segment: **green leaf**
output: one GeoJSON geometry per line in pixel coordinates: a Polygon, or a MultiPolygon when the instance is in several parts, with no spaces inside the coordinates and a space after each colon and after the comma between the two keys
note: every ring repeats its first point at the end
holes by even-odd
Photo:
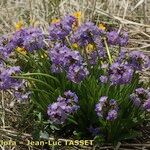
{"type": "Polygon", "coordinates": [[[28,73],[24,74],[20,74],[23,76],[42,76],[47,77],[54,80],[59,83],[59,80],[53,76],[49,75],[50,74],[38,73],[28,73]]]}
{"type": "Polygon", "coordinates": [[[142,133],[140,132],[131,130],[131,131],[128,132],[130,133],[121,134],[119,138],[121,140],[133,139],[139,137],[143,136],[142,135],[142,133]]]}

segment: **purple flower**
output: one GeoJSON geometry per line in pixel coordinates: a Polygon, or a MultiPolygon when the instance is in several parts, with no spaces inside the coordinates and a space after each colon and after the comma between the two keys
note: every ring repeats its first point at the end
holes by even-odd
{"type": "Polygon", "coordinates": [[[97,50],[100,58],[102,58],[106,56],[106,55],[102,41],[100,37],[96,35],[93,35],[93,41],[95,44],[97,50]]]}
{"type": "Polygon", "coordinates": [[[73,100],[76,104],[78,102],[78,98],[76,94],[74,93],[76,92],[71,92],[70,90],[65,92],[64,91],[64,95],[68,102],[69,102],[68,99],[72,101],[73,100]]]}
{"type": "Polygon", "coordinates": [[[128,33],[126,32],[121,32],[120,34],[116,31],[111,31],[107,33],[107,37],[108,41],[109,44],[114,45],[126,46],[128,42],[128,33]]]}
{"type": "Polygon", "coordinates": [[[143,108],[149,112],[150,112],[150,98],[146,100],[143,105],[143,108]]]}
{"type": "Polygon", "coordinates": [[[118,42],[120,46],[126,46],[128,44],[129,36],[128,38],[128,33],[127,32],[123,32],[123,34],[122,32],[119,38],[119,41],[118,42]]]}
{"type": "MultiPolygon", "coordinates": [[[[102,30],[101,30],[95,25],[93,24],[95,23],[89,22],[84,23],[86,24],[81,25],[78,29],[71,37],[71,39],[72,43],[76,43],[80,46],[83,47],[81,46],[85,46],[89,44],[94,42],[94,40],[93,36],[97,37],[101,35],[102,34],[102,30]]],[[[97,44],[98,46],[98,43],[97,44]]]]}
{"type": "Polygon", "coordinates": [[[0,71],[0,89],[5,90],[13,88],[16,89],[21,86],[21,81],[10,76],[17,74],[21,73],[20,72],[20,67],[18,66],[13,66],[15,67],[5,68],[1,68],[0,71]]]}
{"type": "Polygon", "coordinates": [[[25,36],[24,39],[23,45],[25,49],[31,52],[35,50],[39,50],[45,48],[44,38],[45,38],[43,33],[42,30],[41,30],[38,28],[30,28],[27,30],[28,36],[25,36]]]}
{"type": "Polygon", "coordinates": [[[14,93],[15,96],[18,101],[21,101],[28,100],[30,96],[31,92],[25,92],[27,93],[18,92],[18,91],[14,93]]]}
{"type": "Polygon", "coordinates": [[[65,32],[69,34],[72,30],[74,24],[75,25],[77,23],[77,19],[73,16],[65,16],[62,20],[61,22],[62,28],[65,32]]]}
{"type": "Polygon", "coordinates": [[[45,48],[44,38],[45,40],[45,38],[43,33],[41,29],[37,28],[25,28],[27,29],[22,29],[18,31],[16,31],[12,38],[12,42],[14,43],[16,47],[22,47],[26,49],[27,51],[32,52],[35,50],[37,50],[45,48]]]}
{"type": "Polygon", "coordinates": [[[76,19],[75,17],[71,16],[65,16],[61,21],[55,24],[51,24],[51,26],[49,28],[49,38],[51,41],[62,40],[64,41],[67,35],[68,36],[72,30],[73,25],[75,24],[77,20],[76,19]]]}
{"type": "Polygon", "coordinates": [[[15,44],[11,41],[10,40],[8,36],[4,36],[0,37],[0,56],[4,59],[10,58],[9,57],[9,56],[15,47],[15,44]]]}
{"type": "Polygon", "coordinates": [[[98,36],[93,35],[93,39],[94,45],[95,45],[97,50],[96,50],[91,53],[90,52],[89,59],[91,65],[95,65],[97,63],[98,59],[102,59],[106,57],[106,55],[102,41],[100,37],[98,36]]]}
{"type": "Polygon", "coordinates": [[[85,66],[81,65],[75,65],[77,64],[73,65],[70,66],[68,71],[67,74],[68,79],[75,83],[80,83],[87,75],[88,77],[89,72],[87,68],[85,66]]]}
{"type": "Polygon", "coordinates": [[[139,88],[135,90],[135,94],[140,98],[142,98],[147,99],[149,96],[149,91],[143,88],[139,88]]]}
{"type": "Polygon", "coordinates": [[[116,62],[121,63],[124,61],[126,61],[126,57],[127,51],[126,49],[121,49],[121,50],[117,59],[116,62]]]}
{"type": "Polygon", "coordinates": [[[106,119],[112,121],[117,119],[118,113],[116,110],[110,110],[108,113],[108,115],[106,119]]]}
{"type": "Polygon", "coordinates": [[[141,101],[139,97],[134,93],[130,95],[130,99],[132,100],[134,105],[137,107],[139,107],[141,105],[141,101]]]}
{"type": "Polygon", "coordinates": [[[108,43],[114,45],[118,44],[119,42],[119,35],[117,31],[111,31],[107,33],[108,43]]]}
{"type": "Polygon", "coordinates": [[[58,72],[62,72],[64,70],[67,74],[68,79],[76,83],[78,83],[82,81],[89,73],[87,69],[83,63],[83,60],[79,52],[77,51],[73,51],[67,47],[66,46],[62,46],[59,44],[57,44],[50,52],[50,56],[52,63],[52,68],[51,68],[53,72],[57,73],[58,72]]]}
{"type": "Polygon", "coordinates": [[[47,113],[49,117],[50,120],[55,124],[63,124],[66,120],[68,116],[68,115],[65,110],[66,108],[66,110],[70,109],[70,107],[68,108],[65,102],[56,102],[54,103],[49,105],[48,108],[47,113]]]}
{"type": "Polygon", "coordinates": [[[96,106],[95,110],[98,116],[102,118],[104,118],[108,120],[112,121],[116,119],[117,119],[118,113],[118,106],[116,100],[113,99],[109,100],[107,96],[102,96],[99,101],[96,105],[96,106]]]}
{"type": "Polygon", "coordinates": [[[69,91],[65,91],[67,92],[64,92],[64,97],[59,96],[57,99],[57,102],[54,103],[49,105],[48,108],[47,113],[49,117],[50,120],[55,124],[61,124],[65,123],[65,122],[70,114],[74,113],[75,112],[79,109],[79,106],[77,105],[78,99],[77,95],[73,92],[69,91]]]}
{"type": "Polygon", "coordinates": [[[29,35],[28,30],[29,29],[22,29],[17,31],[13,34],[12,41],[16,47],[23,47],[23,44],[25,37],[29,35]]]}
{"type": "Polygon", "coordinates": [[[106,102],[107,102],[108,97],[106,96],[104,96],[100,98],[99,103],[96,104],[96,106],[95,110],[97,114],[99,117],[103,117],[103,107],[104,107],[106,102]]]}
{"type": "Polygon", "coordinates": [[[133,69],[129,66],[118,63],[115,63],[111,65],[108,72],[109,76],[109,80],[110,80],[112,84],[126,84],[130,82],[131,82],[133,74],[133,69]]]}
{"type": "Polygon", "coordinates": [[[150,103],[150,91],[146,89],[142,88],[139,88],[135,90],[135,92],[130,95],[130,98],[135,106],[138,107],[140,107],[141,109],[145,108],[143,109],[149,111],[150,109],[149,105],[150,103]]]}
{"type": "Polygon", "coordinates": [[[100,132],[100,128],[96,127],[98,128],[95,128],[91,126],[90,127],[89,129],[88,127],[89,132],[92,133],[93,136],[95,136],[99,134],[100,132]]]}
{"type": "Polygon", "coordinates": [[[52,63],[52,71],[55,72],[61,72],[63,69],[67,71],[71,65],[76,64],[82,64],[82,60],[83,60],[79,52],[77,51],[72,51],[68,48],[65,46],[61,47],[61,45],[57,44],[50,52],[50,56],[52,63]]]}
{"type": "Polygon", "coordinates": [[[100,82],[103,83],[107,83],[108,79],[108,77],[106,76],[100,76],[100,82]]]}
{"type": "Polygon", "coordinates": [[[133,51],[129,53],[129,60],[128,60],[130,65],[135,69],[137,70],[141,70],[145,68],[149,68],[150,66],[150,61],[149,57],[145,55],[141,52],[137,51],[133,51]]]}

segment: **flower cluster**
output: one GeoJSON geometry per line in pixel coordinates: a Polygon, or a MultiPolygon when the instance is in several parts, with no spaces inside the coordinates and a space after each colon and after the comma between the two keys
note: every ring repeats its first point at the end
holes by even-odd
{"type": "Polygon", "coordinates": [[[117,119],[118,113],[118,106],[116,100],[113,99],[109,100],[107,96],[102,96],[99,100],[99,101],[96,105],[96,106],[95,110],[97,114],[100,118],[104,118],[108,120],[112,121],[116,119],[117,119]]]}
{"type": "Polygon", "coordinates": [[[132,79],[133,74],[133,70],[130,66],[118,63],[115,63],[111,65],[108,72],[109,76],[109,80],[110,80],[112,84],[124,84],[129,83],[132,79]]]}
{"type": "Polygon", "coordinates": [[[83,49],[85,48],[88,53],[88,50],[87,50],[89,46],[93,47],[89,49],[91,49],[89,55],[89,59],[91,64],[96,64],[98,58],[102,58],[105,57],[105,53],[103,43],[101,38],[99,37],[102,36],[104,33],[104,31],[100,29],[95,25],[93,24],[95,23],[90,22],[86,22],[86,23],[80,26],[74,34],[72,34],[71,39],[70,37],[71,43],[75,43],[80,47],[78,48],[83,48],[83,49]]]}
{"type": "Polygon", "coordinates": [[[133,73],[140,70],[140,71],[145,68],[149,68],[150,66],[150,61],[149,57],[145,55],[141,52],[137,51],[134,51],[127,53],[127,50],[122,48],[116,60],[108,69],[107,75],[104,75],[100,76],[100,79],[101,83],[108,83],[108,81],[112,84],[116,85],[117,84],[126,84],[130,83],[134,74],[133,73]]]}
{"type": "Polygon", "coordinates": [[[77,23],[77,19],[75,17],[71,16],[67,16],[65,17],[61,20],[55,23],[52,23],[50,27],[49,28],[49,37],[50,41],[62,40],[63,41],[65,40],[66,36],[68,36],[73,29],[73,26],[77,23]]]}
{"type": "Polygon", "coordinates": [[[149,57],[142,52],[138,51],[132,51],[128,53],[127,54],[127,50],[125,49],[121,49],[121,50],[117,59],[116,62],[121,63],[129,64],[127,65],[131,67],[136,71],[136,70],[141,71],[143,71],[141,70],[148,68],[146,69],[150,68],[150,61],[149,57]]]}
{"type": "Polygon", "coordinates": [[[79,106],[77,105],[78,101],[78,97],[77,96],[74,92],[69,91],[65,91],[67,92],[64,92],[64,97],[60,96],[57,98],[57,102],[54,103],[49,105],[48,108],[47,113],[51,121],[56,124],[63,124],[65,122],[69,115],[70,115],[78,110],[79,106]]]}
{"type": "Polygon", "coordinates": [[[108,81],[112,84],[114,85],[119,84],[126,84],[131,82],[133,76],[133,72],[134,72],[132,68],[128,65],[127,64],[123,64],[116,62],[114,63],[109,67],[108,72],[108,76],[100,76],[100,81],[103,83],[107,83],[108,81]]]}
{"type": "Polygon", "coordinates": [[[35,50],[39,50],[44,48],[45,46],[45,45],[44,41],[45,37],[41,29],[37,28],[26,28],[28,29],[24,28],[26,29],[22,29],[16,32],[15,33],[12,38],[12,41],[16,48],[19,47],[26,48],[24,49],[30,52],[33,52],[35,50]]]}
{"type": "Polygon", "coordinates": [[[8,67],[4,67],[4,65],[1,65],[0,72],[0,90],[11,90],[9,89],[13,90],[14,95],[18,101],[27,100],[29,97],[31,93],[32,92],[27,92],[27,90],[25,90],[25,87],[26,81],[22,80],[23,79],[18,79],[14,78],[16,74],[17,75],[18,75],[22,72],[21,71],[19,66],[8,67]]]}
{"type": "Polygon", "coordinates": [[[1,58],[6,59],[7,59],[11,53],[15,46],[14,45],[12,41],[10,41],[8,36],[3,36],[1,37],[0,38],[0,58],[3,59],[1,58]]]}
{"type": "Polygon", "coordinates": [[[96,38],[96,37],[101,35],[102,34],[102,30],[101,30],[95,25],[93,24],[95,23],[90,22],[86,22],[86,23],[80,26],[77,31],[73,34],[72,33],[71,39],[72,43],[76,43],[81,47],[88,45],[90,43],[94,43],[94,38],[96,38]]]}
{"type": "Polygon", "coordinates": [[[137,107],[139,107],[150,112],[150,91],[146,89],[142,88],[137,88],[139,89],[136,89],[134,93],[130,95],[130,99],[132,100],[134,105],[137,107]]]}
{"type": "Polygon", "coordinates": [[[17,66],[6,68],[1,66],[0,71],[0,88],[1,90],[14,89],[18,89],[21,85],[21,81],[12,77],[12,75],[19,74],[21,71],[19,66],[17,66]]]}
{"type": "Polygon", "coordinates": [[[73,51],[67,47],[66,46],[62,46],[59,44],[57,44],[50,52],[50,56],[52,63],[52,72],[58,73],[59,72],[66,71],[68,79],[76,83],[78,83],[84,79],[88,74],[88,71],[86,67],[83,63],[83,60],[79,52],[77,51],[73,51]]]}
{"type": "Polygon", "coordinates": [[[127,32],[124,32],[120,34],[116,31],[111,31],[107,33],[108,42],[109,44],[114,45],[126,46],[128,42],[128,36],[127,32]]]}
{"type": "Polygon", "coordinates": [[[131,66],[136,70],[141,70],[145,68],[149,68],[150,66],[150,61],[149,57],[143,54],[142,52],[138,51],[133,51],[129,53],[129,56],[128,61],[131,66]]]}
{"type": "Polygon", "coordinates": [[[75,83],[80,83],[89,73],[88,69],[83,65],[74,65],[76,64],[70,66],[68,71],[67,74],[68,79],[75,83]]]}
{"type": "MultiPolygon", "coordinates": [[[[16,50],[20,52],[23,51],[27,51],[32,52],[35,50],[43,49],[46,46],[44,42],[45,38],[45,37],[41,30],[37,28],[25,28],[17,31],[11,36],[4,36],[0,38],[0,54],[4,59],[8,58],[13,51],[14,50],[16,50]]],[[[25,52],[23,53],[26,54],[25,52]]]]}
{"type": "Polygon", "coordinates": [[[126,62],[127,60],[127,50],[123,48],[123,50],[122,48],[115,62],[122,63],[126,62]]]}

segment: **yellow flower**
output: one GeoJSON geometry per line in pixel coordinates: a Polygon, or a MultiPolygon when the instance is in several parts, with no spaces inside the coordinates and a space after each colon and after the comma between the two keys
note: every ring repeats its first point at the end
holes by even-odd
{"type": "Polygon", "coordinates": [[[73,26],[74,31],[75,30],[81,25],[82,15],[81,11],[78,11],[73,14],[73,15],[77,20],[77,21],[73,26]]]}
{"type": "Polygon", "coordinates": [[[79,21],[81,18],[81,14],[82,16],[81,11],[78,11],[74,13],[73,16],[77,18],[79,21]]]}
{"type": "Polygon", "coordinates": [[[98,27],[100,28],[98,29],[105,30],[106,30],[106,28],[104,24],[100,23],[98,27]]]}
{"type": "Polygon", "coordinates": [[[18,52],[22,54],[22,55],[26,55],[27,54],[27,50],[26,52],[25,48],[21,47],[17,47],[16,50],[18,52]]]}
{"type": "Polygon", "coordinates": [[[23,20],[21,20],[17,22],[16,21],[15,26],[16,30],[18,30],[22,29],[23,25],[23,20]]]}
{"type": "Polygon", "coordinates": [[[90,53],[94,51],[94,45],[92,44],[88,44],[86,47],[87,54],[88,53],[90,53]]]}
{"type": "Polygon", "coordinates": [[[60,21],[60,19],[54,18],[53,18],[51,22],[53,24],[59,23],[60,21]]]}
{"type": "Polygon", "coordinates": [[[72,47],[76,49],[79,47],[77,43],[73,43],[75,44],[72,44],[72,47]]]}

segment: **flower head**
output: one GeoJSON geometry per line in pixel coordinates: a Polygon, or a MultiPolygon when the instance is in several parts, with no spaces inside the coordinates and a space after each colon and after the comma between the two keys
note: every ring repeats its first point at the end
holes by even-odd
{"type": "Polygon", "coordinates": [[[127,53],[127,50],[125,49],[121,49],[121,50],[117,59],[116,62],[120,63],[124,63],[122,62],[126,61],[127,55],[126,57],[127,53]]]}
{"type": "Polygon", "coordinates": [[[110,33],[109,31],[107,35],[108,41],[108,43],[114,45],[118,44],[119,40],[119,35],[117,31],[110,31],[110,33]]]}
{"type": "Polygon", "coordinates": [[[60,21],[60,19],[54,18],[53,18],[51,23],[54,24],[61,22],[60,21]]]}
{"type": "Polygon", "coordinates": [[[143,104],[143,108],[149,112],[150,112],[150,98],[146,100],[143,104]]]}
{"type": "Polygon", "coordinates": [[[139,107],[145,110],[150,111],[150,106],[149,108],[150,104],[149,106],[150,102],[150,91],[146,89],[142,88],[137,88],[134,93],[133,92],[130,96],[130,98],[135,106],[138,107],[139,107]]]}
{"type": "Polygon", "coordinates": [[[17,47],[25,49],[26,51],[33,52],[35,50],[37,50],[45,48],[44,37],[45,39],[43,32],[42,33],[41,29],[37,28],[29,28],[25,29],[22,29],[16,32],[15,33],[12,38],[12,39],[13,44],[14,42],[15,48],[19,48],[17,47]]]}
{"type": "Polygon", "coordinates": [[[18,30],[22,29],[23,25],[24,25],[23,20],[21,20],[17,22],[16,21],[15,26],[16,30],[18,30]]]}
{"type": "Polygon", "coordinates": [[[101,23],[98,25],[99,29],[104,30],[106,30],[106,26],[102,23],[101,23]]]}
{"type": "Polygon", "coordinates": [[[52,65],[53,68],[51,69],[55,72],[58,72],[63,70],[68,71],[68,70],[71,65],[78,64],[82,64],[83,59],[82,58],[79,52],[77,51],[73,51],[67,47],[65,46],[61,46],[60,44],[56,44],[56,45],[50,52],[50,57],[53,64],[52,65]]]}
{"type": "Polygon", "coordinates": [[[141,52],[137,51],[133,51],[129,53],[129,57],[128,62],[135,70],[141,70],[145,68],[149,68],[150,66],[150,61],[149,57],[145,55],[141,52]]]}
{"type": "Polygon", "coordinates": [[[70,66],[68,71],[67,74],[68,79],[75,83],[80,83],[89,73],[88,69],[83,65],[75,65],[77,64],[73,65],[70,66]]]}
{"type": "Polygon", "coordinates": [[[18,91],[16,91],[15,90],[14,95],[18,101],[23,101],[28,100],[31,94],[31,92],[27,92],[23,93],[18,91]]]}
{"type": "Polygon", "coordinates": [[[108,120],[112,121],[116,119],[117,119],[118,113],[118,106],[116,100],[113,99],[109,100],[107,96],[102,96],[99,100],[99,101],[96,105],[96,106],[95,110],[97,114],[99,117],[104,118],[108,120]]]}
{"type": "Polygon", "coordinates": [[[62,40],[63,41],[65,40],[66,36],[68,36],[73,29],[74,24],[76,24],[76,20],[77,21],[75,17],[73,16],[65,16],[64,18],[57,22],[50,25],[49,30],[49,39],[52,41],[62,40]]]}
{"type": "Polygon", "coordinates": [[[19,66],[13,66],[15,67],[4,68],[4,67],[0,69],[0,89],[4,90],[11,89],[18,89],[21,85],[22,81],[19,80],[12,77],[12,75],[17,74],[21,73],[19,72],[21,71],[19,66]]]}
{"type": "Polygon", "coordinates": [[[77,111],[79,107],[77,104],[78,103],[78,99],[77,95],[73,92],[69,91],[65,91],[67,92],[64,92],[64,97],[60,96],[57,98],[57,102],[54,103],[49,105],[48,108],[47,113],[51,121],[56,124],[63,124],[67,119],[69,115],[77,111]]]}
{"type": "Polygon", "coordinates": [[[133,70],[130,66],[122,64],[115,62],[117,63],[112,64],[110,67],[108,72],[109,76],[109,80],[110,80],[112,84],[125,84],[129,83],[132,79],[133,74],[133,70]]]}
{"type": "Polygon", "coordinates": [[[118,113],[117,111],[113,109],[114,110],[110,110],[108,113],[107,120],[113,121],[113,120],[117,119],[118,113]]]}
{"type": "Polygon", "coordinates": [[[12,42],[8,36],[3,36],[1,37],[0,38],[0,56],[5,59],[9,58],[10,55],[13,50],[14,49],[16,45],[12,42]]]}
{"type": "Polygon", "coordinates": [[[94,42],[94,41],[93,37],[95,36],[99,36],[103,33],[102,32],[96,25],[93,24],[95,23],[89,22],[84,23],[86,24],[81,25],[78,29],[71,37],[71,39],[72,43],[76,43],[80,46],[82,47],[83,46],[87,46],[89,44],[94,42]]]}
{"type": "Polygon", "coordinates": [[[103,83],[107,83],[108,79],[108,77],[106,76],[100,76],[100,82],[103,83]]]}
{"type": "Polygon", "coordinates": [[[120,46],[126,46],[128,44],[129,36],[128,38],[128,33],[126,32],[122,32],[120,36],[119,37],[119,41],[118,42],[120,46]]]}

